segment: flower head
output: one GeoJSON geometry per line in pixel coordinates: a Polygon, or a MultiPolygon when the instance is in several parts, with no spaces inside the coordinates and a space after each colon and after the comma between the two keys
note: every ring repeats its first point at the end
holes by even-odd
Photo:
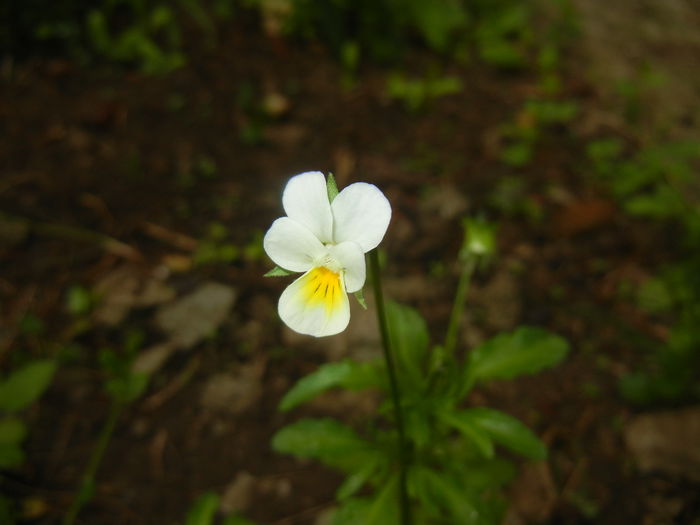
{"type": "Polygon", "coordinates": [[[269,257],[280,267],[292,272],[304,273],[286,288],[279,299],[278,310],[281,319],[292,329],[300,333],[319,337],[337,334],[346,328],[350,317],[348,294],[362,289],[366,274],[364,254],[376,247],[384,236],[391,218],[391,207],[385,196],[376,186],[365,183],[354,183],[343,189],[331,202],[324,175],[319,172],[307,172],[292,177],[285,187],[282,200],[286,216],[274,221],[264,238],[264,248],[269,257]]]}

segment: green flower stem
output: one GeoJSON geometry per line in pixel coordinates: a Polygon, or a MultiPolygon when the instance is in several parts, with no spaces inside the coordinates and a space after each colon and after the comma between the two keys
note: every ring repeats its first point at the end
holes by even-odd
{"type": "Polygon", "coordinates": [[[445,351],[446,359],[451,359],[454,355],[457,342],[457,336],[459,331],[460,321],[464,310],[466,295],[474,272],[476,268],[477,256],[467,252],[462,263],[462,270],[460,276],[450,317],[445,343],[445,351]]]}
{"type": "Polygon", "coordinates": [[[399,464],[399,489],[401,525],[411,525],[412,521],[406,481],[406,473],[409,461],[408,448],[404,428],[404,424],[398,382],[396,376],[396,369],[390,339],[381,283],[380,268],[378,254],[376,249],[369,253],[370,268],[372,276],[372,282],[378,321],[381,335],[383,350],[388,372],[392,399],[395,414],[398,438],[399,464]]]}
{"type": "Polygon", "coordinates": [[[108,418],[102,428],[96,444],[93,450],[88,464],[83,474],[79,488],[71,505],[64,517],[63,521],[63,525],[73,525],[78,515],[82,508],[92,497],[94,489],[96,473],[101,463],[107,447],[115,428],[123,407],[124,403],[120,401],[113,401],[108,418]]]}

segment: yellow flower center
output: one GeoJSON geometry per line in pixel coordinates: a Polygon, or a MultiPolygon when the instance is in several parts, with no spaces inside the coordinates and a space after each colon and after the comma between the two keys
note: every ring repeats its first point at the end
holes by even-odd
{"type": "Polygon", "coordinates": [[[323,266],[319,266],[312,269],[307,275],[302,288],[305,301],[311,306],[323,306],[328,314],[340,306],[342,299],[341,279],[339,273],[334,272],[323,266]]]}

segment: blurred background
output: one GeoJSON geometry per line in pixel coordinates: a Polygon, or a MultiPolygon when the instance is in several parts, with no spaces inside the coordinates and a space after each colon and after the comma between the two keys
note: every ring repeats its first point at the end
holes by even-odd
{"type": "Polygon", "coordinates": [[[376,355],[380,350],[372,312],[355,311],[348,331],[320,341],[291,333],[278,319],[275,302],[288,281],[261,277],[272,265],[262,250],[262,236],[281,211],[281,192],[289,176],[308,170],[332,171],[341,187],[360,179],[380,186],[393,205],[393,219],[383,245],[387,295],[420,310],[436,338],[445,331],[455,285],[463,217],[480,215],[498,228],[498,255],[470,289],[461,347],[467,350],[495,333],[525,324],[543,326],[566,337],[573,349],[565,364],[545,374],[479,389],[471,401],[503,409],[528,423],[551,449],[548,461],[522,464],[509,490],[508,523],[699,524],[700,520],[700,178],[700,4],[693,0],[591,2],[584,0],[179,0],[3,0],[0,11],[0,372],[0,523],[57,523],[82,506],[75,524],[178,524],[208,505],[221,517],[238,515],[265,525],[322,524],[340,478],[318,465],[275,454],[268,444],[274,431],[305,413],[359,422],[375,409],[376,399],[327,394],[302,411],[281,415],[276,403],[295,380],[327,361],[376,355]]]}

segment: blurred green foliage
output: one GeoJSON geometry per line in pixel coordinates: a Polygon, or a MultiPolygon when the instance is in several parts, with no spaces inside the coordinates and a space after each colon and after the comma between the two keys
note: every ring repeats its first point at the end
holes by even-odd
{"type": "MultiPolygon", "coordinates": [[[[510,69],[527,66],[535,49],[538,32],[533,24],[534,4],[511,0],[181,0],[174,2],[159,0],[55,0],[5,0],[0,8],[0,18],[10,22],[0,27],[0,46],[7,55],[21,57],[47,53],[69,55],[83,62],[96,58],[135,66],[147,73],[157,74],[172,71],[186,62],[185,35],[187,26],[199,27],[198,39],[213,39],[217,32],[217,22],[243,9],[252,9],[264,20],[278,17],[281,30],[289,36],[323,42],[340,61],[344,70],[343,84],[352,85],[354,72],[364,59],[384,63],[395,62],[405,57],[408,50],[421,46],[441,56],[451,57],[463,61],[475,57],[495,66],[510,69]]],[[[553,3],[566,4],[560,0],[549,0],[553,3]]]]}
{"type": "Polygon", "coordinates": [[[419,110],[425,106],[431,100],[448,95],[459,93],[462,89],[462,82],[458,77],[452,76],[431,74],[424,78],[409,78],[401,73],[394,73],[387,78],[387,84],[386,88],[388,96],[401,101],[408,110],[414,112],[419,110]]]}
{"type": "MultiPolygon", "coordinates": [[[[22,416],[22,412],[31,406],[45,391],[49,386],[56,371],[57,363],[51,359],[34,359],[10,371],[8,375],[0,380],[0,470],[4,471],[21,466],[25,458],[22,445],[28,433],[28,428],[22,416]]],[[[0,492],[0,523],[15,524],[17,511],[14,500],[0,492]]]]}
{"type": "MultiPolygon", "coordinates": [[[[530,4],[509,0],[290,0],[285,28],[289,34],[322,41],[345,63],[349,54],[352,58],[351,62],[357,62],[357,55],[385,63],[397,60],[418,43],[441,55],[463,56],[468,47],[473,46],[483,61],[505,67],[520,67],[524,62],[526,47],[532,40],[533,33],[531,23],[532,8],[530,4]]],[[[257,0],[252,3],[264,4],[266,0],[257,0]]]]}
{"type": "Polygon", "coordinates": [[[103,0],[96,2],[85,0],[6,0],[0,6],[0,19],[9,22],[0,26],[0,48],[8,55],[20,58],[40,54],[69,56],[81,62],[100,59],[134,66],[149,74],[167,73],[183,65],[186,60],[183,48],[183,21],[185,16],[201,29],[205,36],[215,33],[214,16],[222,16],[232,11],[232,0],[219,0],[215,2],[200,2],[196,0],[180,0],[173,2],[158,0],[103,0]]]}
{"type": "Polygon", "coordinates": [[[700,288],[700,187],[697,180],[697,172],[700,167],[700,142],[694,141],[673,142],[649,146],[632,155],[627,155],[623,142],[615,138],[602,138],[588,144],[587,153],[595,172],[602,178],[628,214],[655,222],[668,229],[681,252],[669,254],[677,260],[661,268],[657,276],[643,284],[637,292],[636,299],[639,307],[671,325],[665,343],[648,342],[649,351],[640,367],[621,381],[621,390],[627,398],[637,403],[670,402],[700,399],[700,288]]]}
{"type": "Polygon", "coordinates": [[[185,521],[185,525],[212,525],[216,524],[225,525],[255,525],[255,523],[247,519],[235,514],[228,515],[221,520],[217,519],[217,515],[220,503],[220,499],[219,495],[213,492],[205,492],[196,499],[189,508],[185,521]]]}

